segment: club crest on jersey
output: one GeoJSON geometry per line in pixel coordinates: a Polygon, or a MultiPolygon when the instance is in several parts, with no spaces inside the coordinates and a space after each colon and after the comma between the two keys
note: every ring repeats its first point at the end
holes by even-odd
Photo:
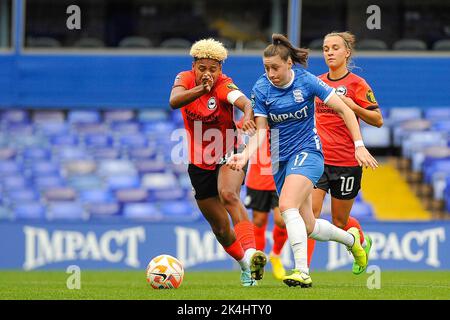
{"type": "Polygon", "coordinates": [[[339,86],[336,89],[336,94],[339,95],[345,96],[347,93],[347,88],[343,85],[339,86]]]}
{"type": "Polygon", "coordinates": [[[369,89],[366,94],[366,97],[369,102],[373,103],[377,103],[374,95],[373,91],[369,89]]]}
{"type": "Polygon", "coordinates": [[[303,94],[302,96],[302,91],[299,89],[295,89],[294,91],[293,89],[293,94],[295,102],[300,103],[304,101],[303,94]]]}
{"type": "Polygon", "coordinates": [[[207,106],[209,110],[214,110],[217,106],[216,101],[214,97],[211,97],[208,101],[207,106]]]}

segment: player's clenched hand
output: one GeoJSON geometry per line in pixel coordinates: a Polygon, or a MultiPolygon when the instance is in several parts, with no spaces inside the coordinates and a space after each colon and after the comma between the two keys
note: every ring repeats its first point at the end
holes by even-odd
{"type": "Polygon", "coordinates": [[[376,160],[368,151],[364,146],[360,146],[355,149],[355,157],[358,162],[359,166],[362,166],[366,168],[370,167],[374,169],[378,167],[378,163],[376,160]]]}
{"type": "Polygon", "coordinates": [[[201,80],[203,87],[205,91],[206,92],[210,92],[213,84],[213,79],[209,73],[205,73],[202,77],[201,80]]]}
{"type": "Polygon", "coordinates": [[[253,119],[244,119],[242,127],[242,129],[244,133],[250,135],[248,136],[253,136],[256,132],[256,124],[253,119]]]}
{"type": "Polygon", "coordinates": [[[230,157],[228,159],[226,165],[230,167],[233,171],[234,170],[238,171],[244,168],[247,162],[247,160],[244,154],[240,153],[238,154],[234,154],[230,157]]]}

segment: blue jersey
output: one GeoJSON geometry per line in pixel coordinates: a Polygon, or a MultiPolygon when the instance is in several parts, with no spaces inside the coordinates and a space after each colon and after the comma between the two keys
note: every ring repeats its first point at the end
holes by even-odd
{"type": "Polygon", "coordinates": [[[316,96],[326,103],[335,90],[321,80],[304,69],[298,68],[294,68],[292,71],[294,75],[290,83],[282,88],[276,86],[272,84],[265,74],[258,79],[253,88],[251,96],[255,117],[266,117],[271,131],[271,142],[272,162],[283,161],[287,161],[293,155],[304,149],[314,149],[321,153],[321,147],[319,138],[315,127],[314,114],[314,100],[316,96]]]}

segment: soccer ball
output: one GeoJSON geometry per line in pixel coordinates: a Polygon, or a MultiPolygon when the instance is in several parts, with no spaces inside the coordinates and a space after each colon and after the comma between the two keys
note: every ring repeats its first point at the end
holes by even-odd
{"type": "Polygon", "coordinates": [[[183,280],[184,274],[184,268],[179,260],[169,255],[164,254],[156,257],[151,260],[148,265],[146,270],[147,282],[155,289],[169,289],[178,288],[181,284],[183,280]]]}

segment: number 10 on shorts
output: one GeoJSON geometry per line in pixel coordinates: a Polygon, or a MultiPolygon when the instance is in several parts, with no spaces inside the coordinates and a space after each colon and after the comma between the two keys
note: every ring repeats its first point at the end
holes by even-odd
{"type": "Polygon", "coordinates": [[[308,155],[308,153],[306,152],[301,152],[300,154],[296,155],[295,161],[294,162],[294,166],[302,166],[302,165],[306,159],[308,155]]]}
{"type": "Polygon", "coordinates": [[[347,195],[351,193],[353,189],[354,185],[355,178],[352,176],[348,177],[340,177],[341,181],[342,179],[341,187],[341,191],[342,195],[347,195]]]}

